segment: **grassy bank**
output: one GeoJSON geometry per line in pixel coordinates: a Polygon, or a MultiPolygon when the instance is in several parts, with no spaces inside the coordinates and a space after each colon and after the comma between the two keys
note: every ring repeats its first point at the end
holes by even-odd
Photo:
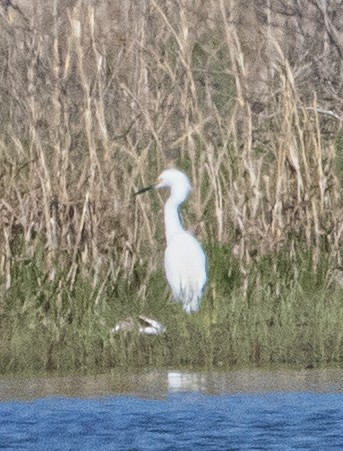
{"type": "Polygon", "coordinates": [[[292,20],[283,15],[284,7],[272,9],[257,2],[213,1],[189,7],[186,2],[147,2],[127,3],[51,0],[37,0],[33,6],[20,0],[17,5],[0,6],[0,104],[1,108],[0,159],[0,372],[100,370],[122,366],[264,366],[284,363],[311,366],[342,363],[341,271],[343,238],[342,173],[341,88],[339,48],[333,32],[336,15],[309,2],[311,13],[295,10],[292,20]],[[134,191],[153,182],[162,170],[173,165],[188,173],[194,190],[183,210],[184,223],[205,246],[209,259],[209,283],[200,313],[188,317],[171,301],[162,268],[164,241],[162,210],[165,193],[134,197],[134,191]],[[168,328],[164,336],[115,335],[110,331],[118,321],[140,313],[157,319],[168,328]],[[305,27],[301,17],[309,16],[305,27]]]}
{"type": "Polygon", "coordinates": [[[208,248],[210,267],[210,282],[200,312],[191,316],[186,315],[179,306],[170,301],[162,272],[158,271],[147,280],[145,295],[141,295],[125,279],[115,285],[110,282],[93,287],[80,275],[71,292],[66,285],[62,274],[52,283],[34,262],[19,264],[13,287],[7,291],[1,306],[1,330],[0,360],[2,373],[29,373],[45,371],[74,371],[91,372],[126,367],[229,368],[246,366],[263,367],[286,364],[307,367],[340,364],[343,358],[343,288],[334,280],[327,280],[328,262],[323,257],[314,273],[311,255],[307,252],[299,253],[291,263],[285,253],[269,255],[251,267],[248,276],[248,291],[244,294],[244,280],[235,257],[224,247],[208,248]],[[144,336],[133,333],[125,335],[111,333],[114,324],[129,315],[145,314],[157,319],[166,326],[167,332],[160,336],[144,336]]]}

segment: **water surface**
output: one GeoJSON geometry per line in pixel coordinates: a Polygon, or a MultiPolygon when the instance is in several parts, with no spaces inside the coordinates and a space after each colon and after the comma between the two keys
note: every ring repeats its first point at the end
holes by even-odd
{"type": "Polygon", "coordinates": [[[89,377],[39,378],[0,381],[0,449],[51,450],[261,450],[269,449],[282,450],[298,450],[343,449],[343,372],[339,370],[311,371],[272,372],[262,371],[239,371],[224,373],[149,372],[138,374],[117,374],[89,377]]]}

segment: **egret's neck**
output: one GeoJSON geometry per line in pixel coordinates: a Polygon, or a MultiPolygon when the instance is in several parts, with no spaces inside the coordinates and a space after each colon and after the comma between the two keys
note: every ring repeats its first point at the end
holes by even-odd
{"type": "Polygon", "coordinates": [[[164,211],[165,227],[167,244],[168,244],[173,235],[183,230],[183,227],[180,220],[179,211],[178,206],[179,208],[179,202],[176,202],[171,196],[165,204],[164,211]]]}

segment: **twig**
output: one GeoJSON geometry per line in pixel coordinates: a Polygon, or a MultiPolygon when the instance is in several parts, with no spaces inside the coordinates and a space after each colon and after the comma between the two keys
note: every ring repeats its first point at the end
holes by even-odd
{"type": "Polygon", "coordinates": [[[307,110],[310,110],[318,113],[327,115],[333,117],[338,120],[342,122],[343,122],[343,117],[338,115],[339,114],[334,113],[333,111],[327,110],[320,108],[306,107],[307,110]]]}

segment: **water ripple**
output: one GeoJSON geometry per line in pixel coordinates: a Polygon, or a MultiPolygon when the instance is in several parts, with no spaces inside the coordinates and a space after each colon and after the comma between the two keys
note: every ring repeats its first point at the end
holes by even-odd
{"type": "Polygon", "coordinates": [[[343,449],[343,394],[287,393],[272,393],[260,395],[246,394],[211,396],[198,393],[177,393],[168,395],[165,400],[143,399],[130,396],[116,396],[99,399],[53,398],[40,399],[27,402],[0,402],[0,449],[51,450],[154,450],[261,450],[265,449],[294,450],[343,449]]]}

